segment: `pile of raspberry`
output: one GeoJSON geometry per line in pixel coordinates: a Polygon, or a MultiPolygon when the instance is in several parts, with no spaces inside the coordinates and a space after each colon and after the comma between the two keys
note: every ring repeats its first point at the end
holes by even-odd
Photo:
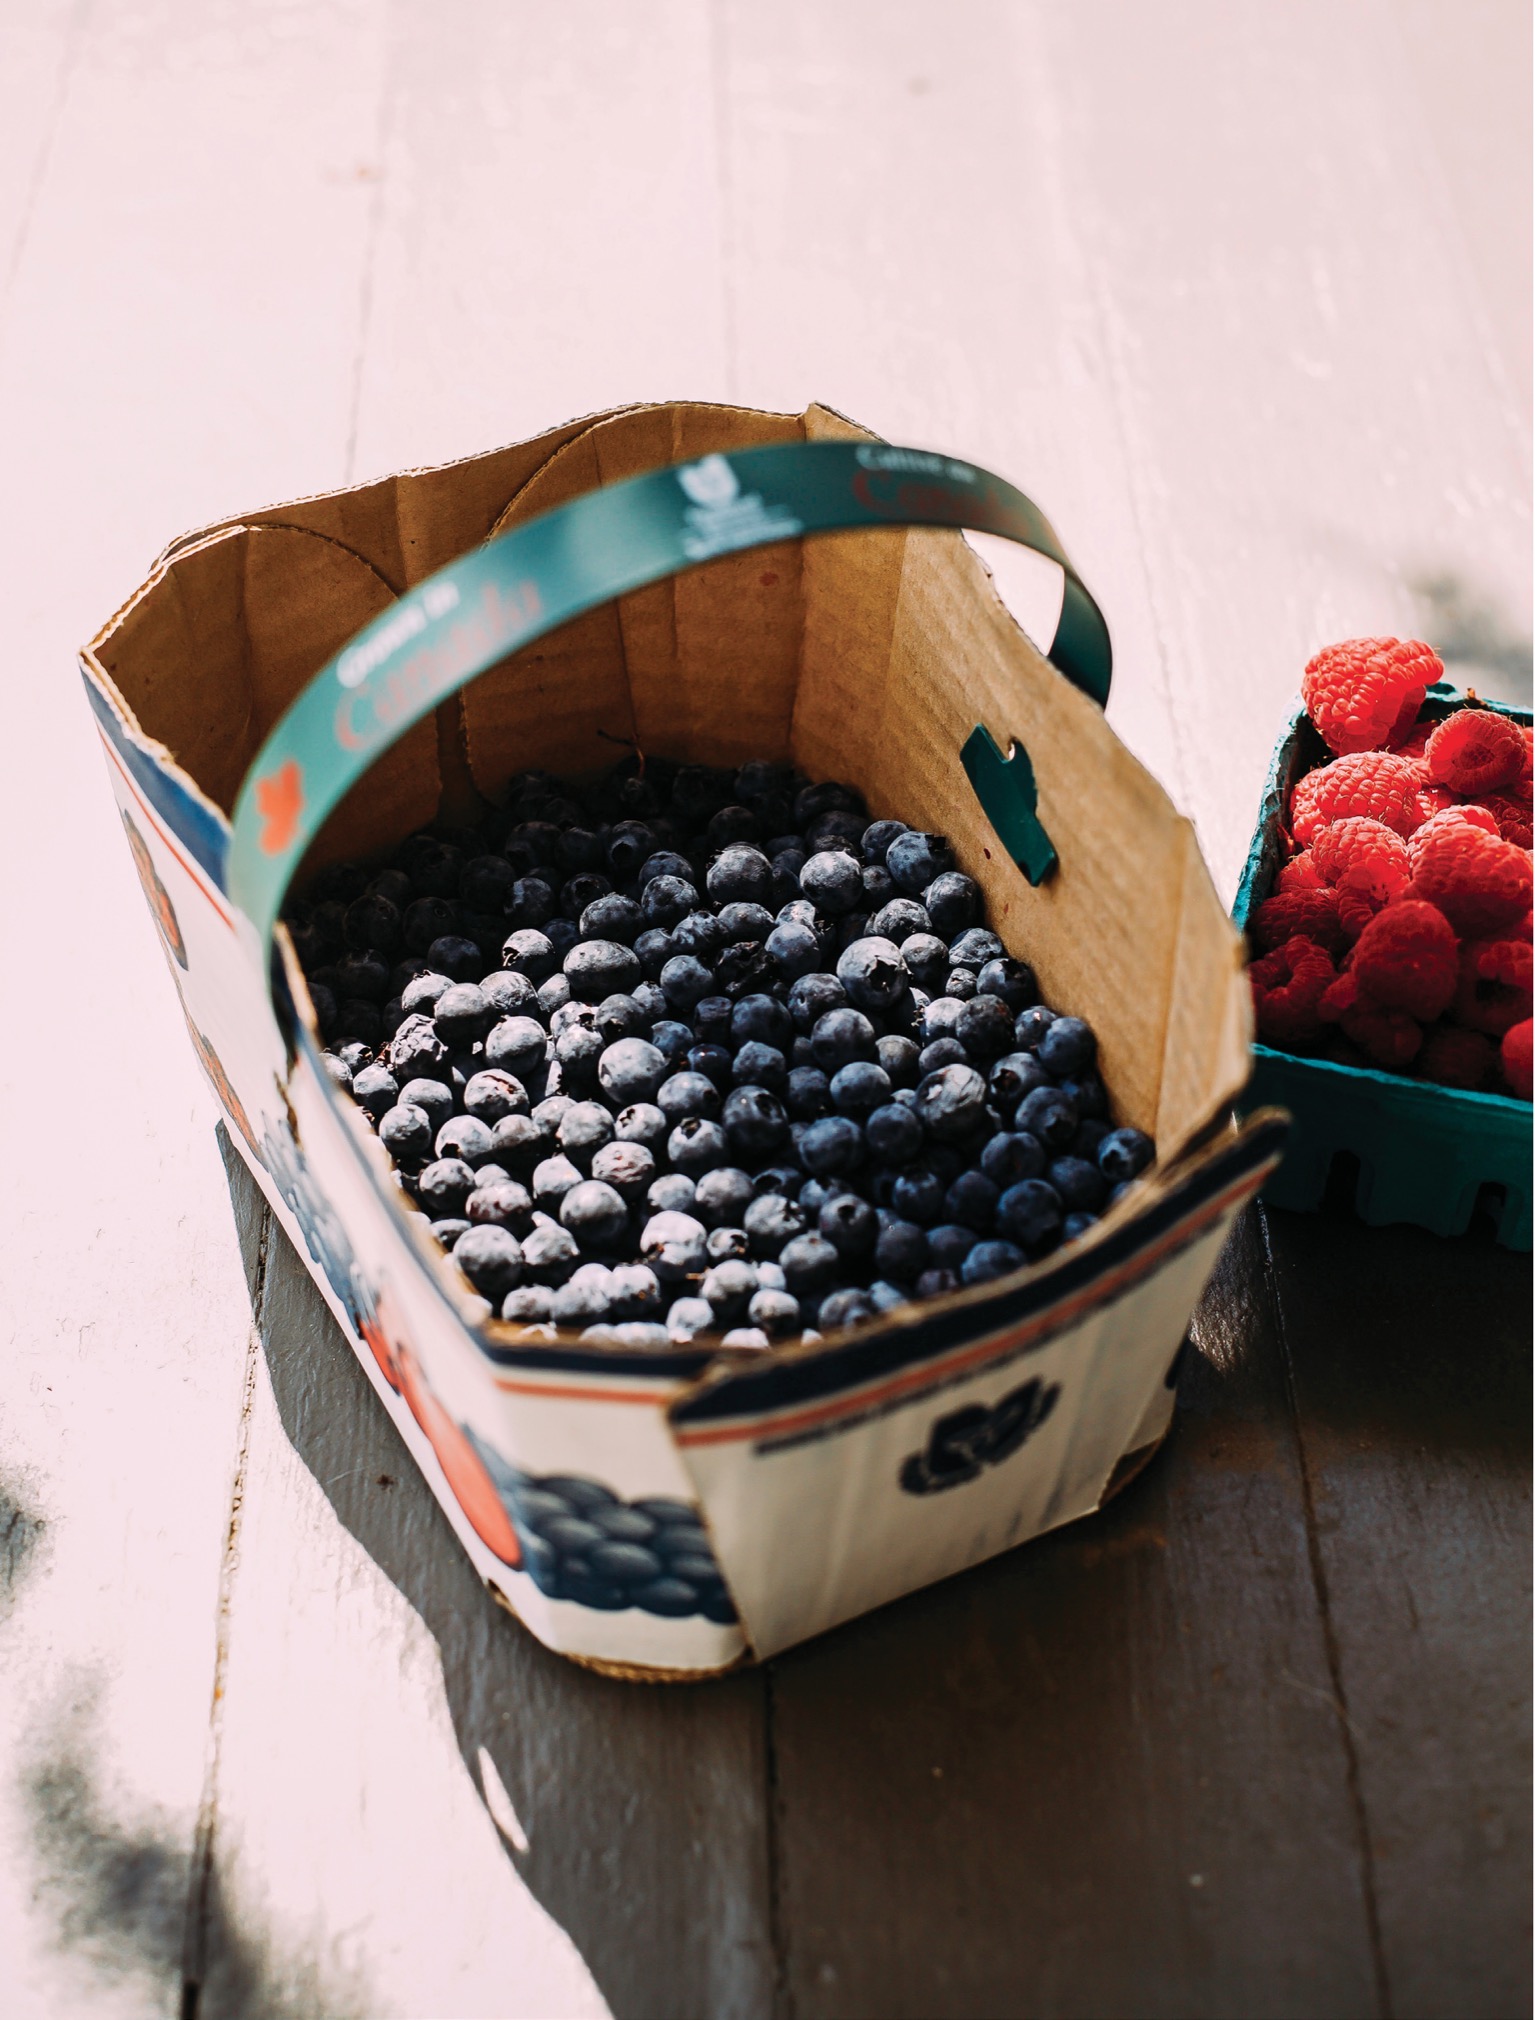
{"type": "Polygon", "coordinates": [[[1426,688],[1444,675],[1438,656],[1420,641],[1370,637],[1331,645],[1309,662],[1301,688],[1310,719],[1333,756],[1296,780],[1287,812],[1287,856],[1272,893],[1247,922],[1256,957],[1250,970],[1259,1038],[1277,1049],[1415,1077],[1455,1088],[1531,1097],[1531,728],[1474,701],[1445,715],[1423,715],[1426,688]]]}

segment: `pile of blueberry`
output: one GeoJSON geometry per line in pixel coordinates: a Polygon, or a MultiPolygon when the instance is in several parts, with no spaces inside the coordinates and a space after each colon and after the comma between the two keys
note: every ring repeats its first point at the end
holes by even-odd
{"type": "Polygon", "coordinates": [[[515,1525],[522,1551],[523,1567],[543,1594],[612,1612],[632,1607],[663,1617],[681,1618],[700,1615],[723,1626],[738,1619],[695,1505],[669,1497],[648,1497],[627,1503],[601,1482],[575,1475],[531,1476],[519,1472],[477,1439],[473,1440],[515,1525]]]}
{"type": "Polygon", "coordinates": [[[382,871],[333,865],[287,913],[336,1081],[352,1093],[394,1161],[397,1179],[476,1290],[508,1321],[641,1348],[718,1334],[731,1346],[764,1346],[865,1322],[898,1305],[1004,1276],[1083,1232],[1153,1159],[1149,1137],[1111,1124],[1091,1027],[1041,1004],[1034,975],[983,924],[983,896],[940,836],[870,817],[854,790],[759,761],[728,770],[629,760],[590,785],[525,772],[476,829],[436,828],[409,836],[382,871]]]}

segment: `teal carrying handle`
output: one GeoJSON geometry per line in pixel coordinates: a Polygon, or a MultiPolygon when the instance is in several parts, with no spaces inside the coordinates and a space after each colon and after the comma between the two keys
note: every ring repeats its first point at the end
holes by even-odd
{"type": "Polygon", "coordinates": [[[256,933],[263,961],[287,887],[325,818],[384,750],[448,696],[511,653],[598,605],[714,559],[784,539],[861,527],[932,526],[975,529],[1009,538],[1056,561],[1066,574],[1063,608],[1049,659],[1101,707],[1111,686],[1111,647],[1104,619],[1038,507],[1003,479],[961,460],[878,442],[820,442],[771,445],[665,467],[583,495],[458,559],[411,590],[365,627],[315,676],[272,729],[245,778],[234,811],[228,873],[229,896],[256,933]]]}

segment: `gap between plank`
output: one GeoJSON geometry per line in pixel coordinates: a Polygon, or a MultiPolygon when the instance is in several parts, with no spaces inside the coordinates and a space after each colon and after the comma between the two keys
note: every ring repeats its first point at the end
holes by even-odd
{"type": "Polygon", "coordinates": [[[255,1393],[260,1356],[269,1247],[273,1233],[272,1209],[263,1201],[252,1297],[252,1316],[242,1391],[234,1478],[219,1578],[216,1618],[216,1643],[207,1753],[189,1886],[183,1956],[180,2020],[196,2020],[207,1961],[208,1931],[213,1874],[225,1688],[233,1580],[237,1564],[255,1393]]]}
{"type": "Polygon", "coordinates": [[[1334,1712],[1345,1757],[1347,1787],[1359,1844],[1366,1924],[1380,2020],[1393,2020],[1392,1998],[1379,1917],[1373,1856],[1353,1724],[1348,1712],[1340,1655],[1331,1615],[1329,1592],[1316,1518],[1312,1477],[1300,1416],[1297,1381],[1278,1280],[1266,1209],[1260,1201],[1255,1208],[1261,1233],[1269,1297],[1284,1365],[1285,1382],[1297,1458],[1310,1571],[1319,1609],[1334,1712]]]}
{"type": "Polygon", "coordinates": [[[787,1939],[781,1894],[781,1797],[776,1748],[776,1713],[775,1668],[770,1662],[763,1665],[764,1691],[763,1705],[766,1788],[765,1822],[768,1877],[768,1923],[773,1962],[773,2020],[793,2020],[793,1996],[790,1978],[787,1939]]]}

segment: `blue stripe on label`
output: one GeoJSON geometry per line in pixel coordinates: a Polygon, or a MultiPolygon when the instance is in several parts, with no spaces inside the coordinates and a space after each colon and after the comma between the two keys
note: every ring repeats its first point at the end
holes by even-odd
{"type": "Polygon", "coordinates": [[[82,678],[99,725],[143,796],[219,891],[227,891],[228,827],[207,805],[189,792],[127,733],[117,711],[87,668],[81,665],[82,678]]]}
{"type": "Polygon", "coordinates": [[[1278,1153],[1284,1143],[1288,1124],[1277,1120],[1253,1130],[1225,1155],[1215,1158],[1144,1215],[1092,1250],[1065,1260],[1048,1277],[1005,1292],[988,1301],[937,1314],[875,1338],[855,1338],[802,1359],[772,1360],[746,1369],[673,1406],[669,1417],[678,1424],[751,1416],[831,1396],[890,1375],[1046,1313],[1154,1245],[1204,1205],[1278,1153]]]}

